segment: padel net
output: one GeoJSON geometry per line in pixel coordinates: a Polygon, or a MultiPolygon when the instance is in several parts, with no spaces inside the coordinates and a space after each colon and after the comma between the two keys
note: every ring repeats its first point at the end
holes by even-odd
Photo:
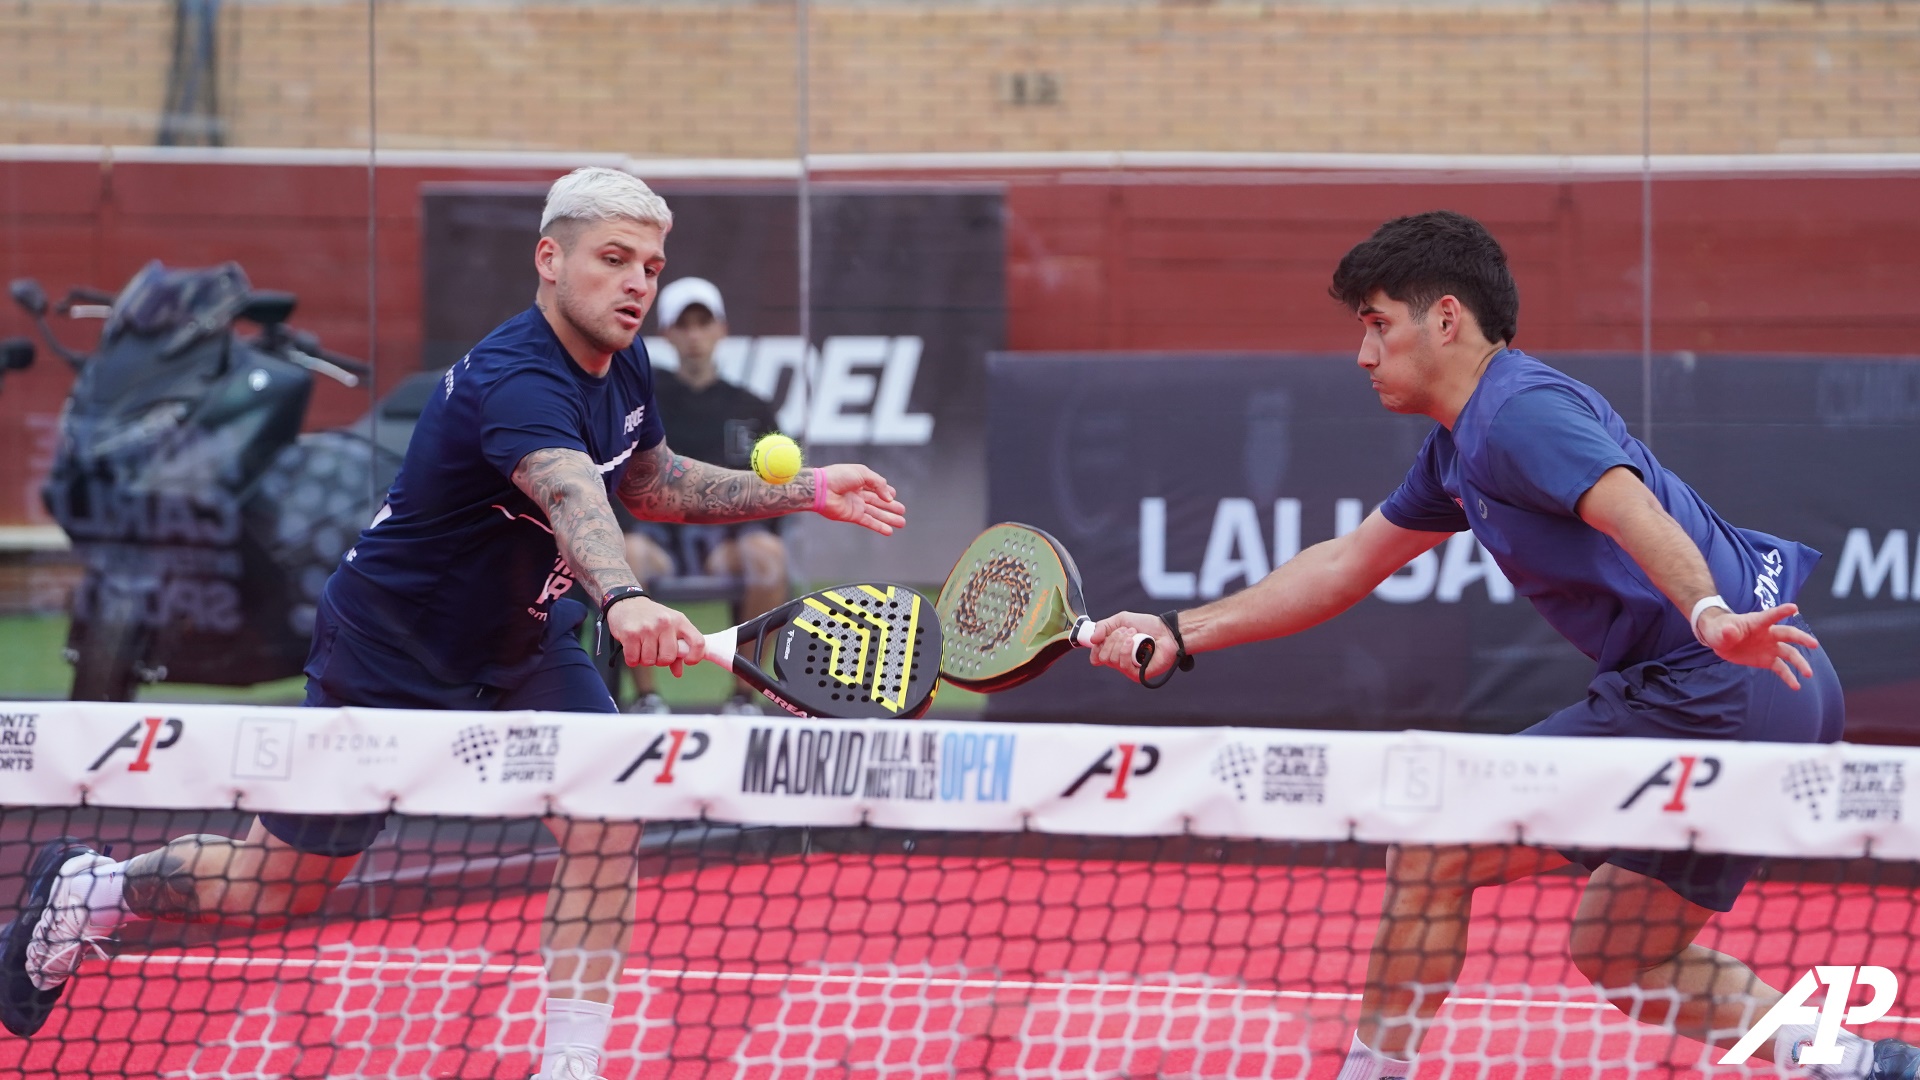
{"type": "MultiPolygon", "coordinates": [[[[33,1039],[0,1038],[0,1074],[30,1077],[525,1077],[538,1062],[543,989],[540,929],[555,852],[538,818],[562,823],[646,820],[636,917],[600,1074],[613,1077],[1335,1077],[1352,1035],[1393,844],[1530,844],[1570,851],[1650,850],[1681,860],[1719,854],[1767,856],[1765,867],[1699,937],[1780,988],[1808,981],[1803,1005],[1866,1039],[1920,1034],[1920,1002],[1904,979],[1884,1001],[1875,969],[1911,971],[1920,836],[1911,784],[1920,750],[1865,746],[995,723],[41,703],[0,704],[0,902],[16,905],[33,852],[61,835],[128,853],[186,833],[240,833],[252,812],[393,813],[384,835],[316,914],[279,926],[133,923],[86,961],[33,1039]],[[1824,1006],[1840,967],[1878,1017],[1824,1006]]],[[[1713,1049],[1681,1034],[1666,1001],[1607,1002],[1568,958],[1583,878],[1571,869],[1479,892],[1464,966],[1423,1043],[1419,1077],[1765,1076],[1770,1063],[1719,1064],[1728,1046],[1764,1018],[1756,1008],[1713,1049]]]]}

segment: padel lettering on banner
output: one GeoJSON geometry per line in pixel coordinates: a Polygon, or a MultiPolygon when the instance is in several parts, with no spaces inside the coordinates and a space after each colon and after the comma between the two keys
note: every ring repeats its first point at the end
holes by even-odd
{"type": "Polygon", "coordinates": [[[118,739],[108,746],[88,768],[89,772],[98,771],[120,751],[132,751],[134,756],[125,769],[131,772],[150,772],[153,752],[169,749],[179,742],[185,731],[185,722],[178,718],[147,717],[134,722],[118,739]]]}
{"type": "Polygon", "coordinates": [[[682,729],[671,729],[655,736],[616,779],[615,783],[626,783],[649,762],[658,762],[659,766],[651,781],[656,784],[673,784],[675,779],[675,767],[682,762],[690,762],[703,758],[711,744],[711,738],[705,731],[682,729]]]}
{"type": "Polygon", "coordinates": [[[1142,743],[1119,743],[1109,748],[1077,777],[1062,793],[1062,798],[1071,798],[1096,777],[1111,777],[1112,781],[1104,793],[1104,797],[1110,799],[1126,799],[1129,794],[1129,780],[1153,773],[1160,763],[1162,755],[1158,746],[1142,743]]]}
{"type": "MultiPolygon", "coordinates": [[[[925,343],[919,336],[847,335],[827,337],[817,349],[805,348],[799,336],[728,336],[715,347],[714,362],[720,376],[776,404],[778,429],[794,437],[829,445],[929,445],[934,434],[935,417],[909,410],[925,343]],[[811,389],[802,371],[813,372],[811,389]]],[[[678,356],[665,338],[647,337],[649,357],[657,368],[677,370],[678,356]]]]}
{"type": "Polygon", "coordinates": [[[1686,796],[1691,791],[1710,786],[1718,780],[1721,772],[1721,759],[1714,756],[1679,755],[1668,760],[1636,787],[1619,806],[1619,810],[1631,809],[1641,797],[1651,791],[1660,790],[1670,792],[1670,796],[1660,808],[1665,812],[1682,812],[1686,810],[1686,796]]]}
{"type": "Polygon", "coordinates": [[[1866,1025],[1885,1017],[1899,997],[1899,982],[1894,972],[1881,966],[1822,966],[1808,972],[1720,1059],[1719,1064],[1740,1065],[1787,1024],[1815,1026],[1813,1039],[1801,1041],[1793,1050],[1793,1065],[1841,1065],[1844,1049],[1837,1044],[1841,1027],[1866,1025]],[[1865,1004],[1849,1006],[1851,991],[1856,984],[1872,989],[1873,997],[1865,1004]],[[1823,1006],[1818,1008],[1807,1004],[1821,982],[1828,986],[1823,1006]]]}
{"type": "Polygon", "coordinates": [[[754,794],[972,803],[1004,803],[1010,800],[1018,736],[1010,733],[939,730],[920,726],[909,728],[868,727],[864,728],[756,727],[749,732],[740,791],[754,794]]]}

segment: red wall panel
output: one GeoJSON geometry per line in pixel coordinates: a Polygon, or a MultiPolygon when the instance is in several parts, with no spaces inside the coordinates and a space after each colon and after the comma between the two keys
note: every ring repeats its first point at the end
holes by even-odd
{"type": "MultiPolygon", "coordinates": [[[[1485,219],[1507,247],[1523,295],[1519,344],[1542,349],[1637,349],[1642,339],[1642,188],[1638,179],[1397,174],[1226,173],[1054,175],[1009,172],[998,177],[1007,184],[1009,345],[1015,349],[1345,349],[1357,342],[1357,324],[1325,295],[1330,274],[1340,255],[1387,217],[1440,206],[1485,219]]],[[[9,277],[34,275],[55,293],[74,283],[116,288],[149,258],[184,266],[239,260],[256,286],[300,293],[298,323],[338,351],[376,359],[380,388],[417,367],[420,347],[420,186],[436,181],[547,181],[556,170],[400,167],[379,169],[370,201],[366,168],[360,165],[99,163],[0,161],[0,263],[9,277]]],[[[1914,210],[1918,176],[1831,175],[1662,178],[1654,185],[1653,344],[1657,349],[1905,355],[1920,354],[1920,210],[1914,210]]],[[[36,370],[10,377],[0,395],[0,525],[42,520],[30,493],[70,376],[45,356],[36,370]]],[[[344,422],[366,408],[368,396],[322,380],[309,421],[318,427],[344,422]]],[[[25,320],[9,305],[0,310],[0,334],[26,333],[25,320]]],[[[70,340],[86,341],[92,326],[67,327],[70,340]]]]}

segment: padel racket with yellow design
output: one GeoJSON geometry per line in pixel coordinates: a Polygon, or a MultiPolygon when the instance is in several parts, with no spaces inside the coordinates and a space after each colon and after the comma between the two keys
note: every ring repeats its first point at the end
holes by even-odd
{"type": "MultiPolygon", "coordinates": [[[[944,584],[937,605],[945,636],[940,675],[959,687],[978,692],[1002,691],[1035,678],[1074,647],[1091,647],[1086,637],[1094,622],[1087,614],[1080,575],[1069,552],[1052,536],[1035,527],[1009,522],[991,526],[965,550],[944,584]]],[[[1134,659],[1144,667],[1153,655],[1153,639],[1147,634],[1134,635],[1134,659]]]]}
{"type": "Polygon", "coordinates": [[[809,593],[739,625],[705,637],[707,660],[725,666],[776,704],[796,716],[845,719],[899,719],[923,716],[937,689],[943,644],[942,626],[934,605],[912,589],[888,583],[855,583],[809,593]]]}

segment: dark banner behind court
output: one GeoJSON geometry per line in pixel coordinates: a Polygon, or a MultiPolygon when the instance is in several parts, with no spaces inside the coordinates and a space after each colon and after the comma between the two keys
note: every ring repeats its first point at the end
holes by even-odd
{"type": "MultiPolygon", "coordinates": [[[[1301,549],[1350,529],[1399,483],[1432,422],[1385,412],[1348,355],[1013,355],[989,359],[989,518],[1037,524],[1060,537],[1080,565],[1092,611],[1185,609],[1243,588],[1301,549]]],[[[1657,356],[1652,373],[1651,442],[1656,454],[1734,523],[1802,541],[1826,553],[1799,599],[1848,687],[1849,737],[1920,737],[1920,522],[1920,362],[1677,355],[1657,356]]],[[[1470,534],[1462,533],[1411,564],[1345,615],[1295,637],[1210,654],[1164,689],[1149,693],[1072,655],[1044,678],[991,699],[991,718],[1512,731],[1580,698],[1594,667],[1519,599],[1470,534]]],[[[1642,364],[1636,356],[1550,355],[1544,358],[1605,393],[1638,435],[1645,435],[1642,364]]]]}
{"type": "MultiPolygon", "coordinates": [[[[663,282],[694,275],[714,282],[723,294],[731,335],[715,352],[721,375],[774,401],[782,430],[806,441],[810,463],[863,461],[890,479],[909,508],[909,530],[893,539],[801,514],[789,532],[798,574],[811,582],[882,578],[916,585],[941,582],[966,541],[984,525],[984,357],[1005,344],[1003,195],[994,187],[945,185],[814,185],[811,191],[810,349],[802,342],[798,199],[791,187],[661,187],[674,213],[663,282]]],[[[424,359],[430,369],[453,362],[498,323],[531,303],[536,281],[532,262],[545,186],[453,184],[423,190],[424,359]]],[[[650,335],[649,350],[660,368],[678,365],[669,345],[650,335]]],[[[664,416],[670,445],[675,418],[664,416]]],[[[644,332],[659,333],[649,316],[644,332]]]]}

